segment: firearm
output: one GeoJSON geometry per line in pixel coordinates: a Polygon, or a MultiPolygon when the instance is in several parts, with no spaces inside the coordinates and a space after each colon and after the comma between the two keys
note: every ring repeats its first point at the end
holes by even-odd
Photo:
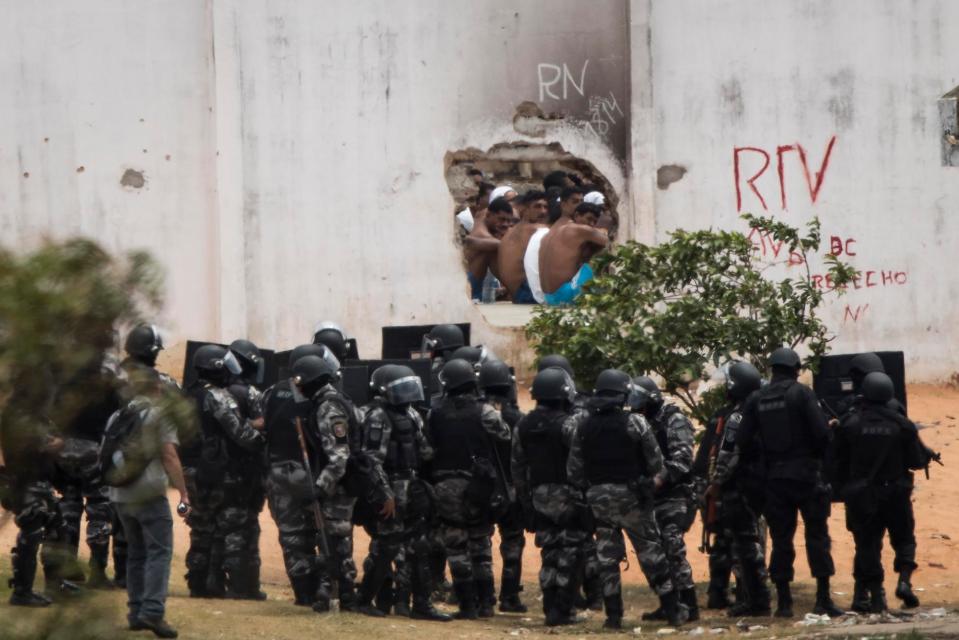
{"type": "Polygon", "coordinates": [[[838,421],[837,422],[841,420],[841,416],[833,409],[825,399],[819,397],[818,402],[821,408],[835,420],[838,421]]]}
{"type": "MultiPolygon", "coordinates": [[[[701,544],[699,548],[700,552],[709,553],[712,547],[710,537],[714,530],[718,519],[717,496],[713,495],[704,495],[704,501],[702,507],[702,533],[701,544]]],[[[709,451],[709,463],[707,475],[707,482],[711,481],[715,473],[716,461],[721,443],[725,425],[725,419],[721,416],[717,421],[715,432],[715,437],[709,451]]]]}
{"type": "MultiPolygon", "coordinates": [[[[325,523],[320,506],[317,500],[314,498],[310,500],[310,504],[318,534],[318,539],[324,558],[324,562],[329,563],[331,559],[326,533],[325,523]]],[[[313,476],[309,456],[307,451],[305,438],[301,418],[297,417],[295,421],[299,445],[303,463],[311,483],[313,476]]]]}

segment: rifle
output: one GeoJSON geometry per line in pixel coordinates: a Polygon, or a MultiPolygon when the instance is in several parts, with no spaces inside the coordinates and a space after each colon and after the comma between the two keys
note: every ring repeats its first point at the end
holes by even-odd
{"type": "Polygon", "coordinates": [[[924,468],[925,476],[927,480],[930,479],[929,467],[929,463],[934,462],[941,466],[945,466],[942,460],[940,452],[935,452],[927,447],[926,446],[927,453],[929,460],[924,468]]]}
{"type": "MultiPolygon", "coordinates": [[[[704,496],[704,503],[702,509],[702,533],[701,544],[699,548],[700,552],[709,553],[712,549],[710,537],[714,530],[718,519],[717,498],[713,496],[704,496]]],[[[710,447],[709,458],[709,465],[707,475],[707,483],[709,483],[715,473],[716,462],[719,447],[721,443],[725,425],[725,419],[721,416],[717,421],[714,440],[710,447]]]]}
{"type": "MultiPolygon", "coordinates": [[[[311,509],[318,533],[318,539],[324,558],[324,562],[329,563],[331,558],[326,533],[325,523],[320,506],[317,500],[314,497],[310,502],[311,509]]],[[[309,456],[307,452],[306,443],[301,418],[296,416],[295,422],[299,445],[301,452],[303,463],[311,482],[313,477],[309,456]]]]}

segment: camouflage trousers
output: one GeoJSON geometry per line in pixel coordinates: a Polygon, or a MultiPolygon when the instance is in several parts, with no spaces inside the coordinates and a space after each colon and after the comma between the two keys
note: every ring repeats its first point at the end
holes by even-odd
{"type": "Polygon", "coordinates": [[[214,486],[198,481],[198,469],[191,467],[184,467],[184,476],[192,510],[186,519],[189,530],[190,545],[186,555],[187,572],[185,577],[191,594],[195,596],[222,596],[225,587],[219,565],[221,561],[213,562],[217,538],[222,538],[223,532],[217,530],[218,514],[224,507],[224,494],[222,486],[214,486]]]}
{"type": "MultiPolygon", "coordinates": [[[[717,506],[717,526],[721,537],[736,571],[737,588],[745,590],[745,596],[754,602],[767,603],[769,598],[767,582],[768,578],[765,561],[764,538],[757,515],[753,512],[743,494],[735,489],[724,489],[717,506]]],[[[729,575],[728,568],[725,575],[729,575]]]]}
{"type": "Polygon", "coordinates": [[[283,483],[284,465],[302,470],[302,465],[293,462],[274,466],[274,472],[267,486],[268,505],[273,519],[277,526],[286,572],[291,579],[318,573],[323,560],[318,551],[318,533],[308,498],[295,494],[288,485],[283,483]]]}
{"type": "Polygon", "coordinates": [[[66,544],[71,555],[76,558],[79,549],[81,521],[84,512],[87,518],[86,541],[91,553],[90,564],[107,567],[113,519],[113,511],[109,500],[107,488],[96,478],[86,479],[70,478],[60,485],[61,498],[60,507],[67,537],[66,544]]]}
{"type": "Polygon", "coordinates": [[[33,481],[13,489],[16,496],[13,507],[18,532],[12,554],[13,575],[12,584],[15,591],[27,592],[32,590],[37,567],[37,552],[40,552],[48,589],[53,589],[62,577],[62,571],[69,554],[67,543],[67,534],[51,483],[44,481],[33,481]]]}
{"type": "Polygon", "coordinates": [[[669,564],[661,541],[661,537],[652,505],[641,505],[636,494],[627,485],[613,484],[593,485],[587,492],[587,499],[596,519],[596,532],[597,552],[601,569],[604,599],[608,617],[622,616],[622,590],[619,564],[627,557],[623,531],[631,542],[638,557],[640,565],[652,589],[660,596],[674,591],[669,564]]]}
{"type": "Polygon", "coordinates": [[[326,593],[332,593],[331,588],[334,581],[336,582],[340,599],[345,601],[354,597],[357,570],[353,556],[353,529],[352,516],[356,499],[345,494],[342,487],[338,486],[335,494],[330,498],[321,501],[321,509],[325,523],[327,539],[331,556],[326,564],[328,568],[328,575],[321,578],[321,590],[326,589],[326,593]]]}
{"type": "Polygon", "coordinates": [[[592,536],[583,528],[576,500],[578,492],[567,485],[555,484],[543,484],[534,488],[532,494],[532,507],[535,514],[535,545],[541,549],[541,566],[539,574],[540,587],[544,596],[543,603],[544,613],[554,606],[566,612],[571,608],[573,591],[578,583],[577,573],[582,569],[583,550],[587,541],[592,541],[592,536]]]}
{"type": "Polygon", "coordinates": [[[694,589],[694,584],[691,567],[688,561],[684,536],[688,528],[690,504],[686,497],[680,498],[676,497],[663,500],[657,500],[654,508],[656,519],[660,532],[662,547],[669,565],[670,573],[674,588],[681,590],[694,589]]]}
{"type": "Polygon", "coordinates": [[[452,478],[439,481],[434,487],[436,495],[436,507],[443,525],[442,530],[442,539],[454,583],[472,582],[478,585],[483,584],[484,597],[488,597],[493,584],[491,538],[493,530],[492,524],[477,523],[465,499],[465,493],[468,482],[465,478],[452,478]]]}
{"type": "Polygon", "coordinates": [[[521,505],[514,503],[503,517],[497,522],[500,538],[499,550],[502,561],[500,596],[501,601],[518,595],[521,590],[523,553],[526,541],[522,518],[521,505]]]}

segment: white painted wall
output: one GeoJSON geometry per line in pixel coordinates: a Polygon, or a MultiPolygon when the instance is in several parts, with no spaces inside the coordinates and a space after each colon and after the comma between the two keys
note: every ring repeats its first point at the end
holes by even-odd
{"type": "MultiPolygon", "coordinates": [[[[758,0],[480,0],[452,4],[445,0],[398,1],[133,0],[0,2],[0,230],[7,245],[29,246],[44,235],[89,234],[114,250],[145,246],[160,257],[169,270],[169,301],[164,320],[180,338],[230,339],[241,334],[278,349],[301,342],[319,318],[337,319],[359,337],[365,355],[379,352],[380,325],[472,320],[477,338],[515,357],[519,331],[490,327],[469,302],[454,233],[443,162],[446,151],[513,141],[554,142],[593,163],[619,191],[624,235],[649,241],[677,227],[738,226],[732,150],[756,146],[770,153],[771,165],[755,182],[772,214],[797,223],[818,214],[825,234],[856,239],[854,263],[863,271],[905,272],[906,285],[864,287],[833,303],[827,312],[840,350],[903,348],[913,379],[946,378],[955,370],[959,286],[949,267],[959,224],[947,213],[959,187],[955,169],[940,168],[936,98],[959,83],[950,44],[959,36],[959,5],[928,0],[824,0],[769,3],[758,0]],[[832,135],[837,138],[814,204],[795,150],[783,155],[788,211],[780,207],[776,146],[802,144],[813,174],[832,135]],[[524,137],[511,126],[515,105],[542,97],[542,108],[568,116],[542,139],[524,137]],[[589,101],[611,92],[631,123],[614,122],[605,138],[583,129],[596,114],[589,101]],[[565,99],[542,94],[538,65],[568,66],[575,82],[565,99]],[[666,190],[656,188],[656,168],[666,164],[684,165],[689,173],[666,190]],[[122,188],[119,178],[128,167],[145,173],[143,189],[122,188]]],[[[756,172],[759,153],[741,155],[743,179],[756,172]]],[[[762,210],[743,181],[743,210],[762,210]]]]}
{"type": "Polygon", "coordinates": [[[20,247],[35,245],[42,237],[93,236],[111,250],[146,248],[162,259],[168,270],[168,305],[161,323],[175,327],[180,335],[208,335],[216,332],[218,256],[215,251],[216,225],[212,70],[209,37],[211,25],[206,6],[194,0],[152,1],[99,0],[93,3],[53,0],[37,3],[3,0],[0,4],[0,228],[0,237],[5,246],[20,247]],[[121,177],[128,168],[143,172],[147,182],[141,190],[120,186],[121,177]]]}
{"type": "MultiPolygon", "coordinates": [[[[654,194],[657,238],[677,226],[745,228],[737,218],[733,148],[749,146],[765,149],[772,159],[769,168],[755,182],[772,215],[796,225],[818,215],[827,244],[831,235],[855,239],[851,261],[860,271],[876,271],[868,283],[829,304],[827,320],[837,334],[836,351],[900,349],[906,352],[908,375],[914,379],[947,378],[959,369],[959,280],[951,266],[959,243],[959,220],[949,213],[959,196],[959,172],[940,166],[940,136],[936,99],[959,83],[959,65],[952,45],[959,40],[959,2],[860,0],[794,2],[671,0],[652,2],[652,93],[656,99],[655,165],[681,164],[690,171],[682,180],[654,194]],[[830,137],[837,138],[814,205],[796,152],[782,154],[787,211],[781,207],[776,146],[802,144],[811,172],[818,171],[830,137]],[[905,285],[882,286],[882,269],[905,273],[905,285]]],[[[761,167],[762,155],[750,151],[740,156],[745,180],[761,167]]],[[[742,210],[763,213],[761,203],[743,182],[742,210]]]]}

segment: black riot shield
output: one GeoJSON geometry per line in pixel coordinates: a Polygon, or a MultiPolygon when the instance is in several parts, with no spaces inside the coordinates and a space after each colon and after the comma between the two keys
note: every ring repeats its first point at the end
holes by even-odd
{"type": "MultiPolygon", "coordinates": [[[[436,324],[420,325],[382,327],[382,348],[381,357],[385,360],[399,359],[403,360],[420,358],[423,336],[431,330],[436,324]]],[[[456,323],[463,333],[466,345],[470,344],[470,323],[456,323]]]]}

